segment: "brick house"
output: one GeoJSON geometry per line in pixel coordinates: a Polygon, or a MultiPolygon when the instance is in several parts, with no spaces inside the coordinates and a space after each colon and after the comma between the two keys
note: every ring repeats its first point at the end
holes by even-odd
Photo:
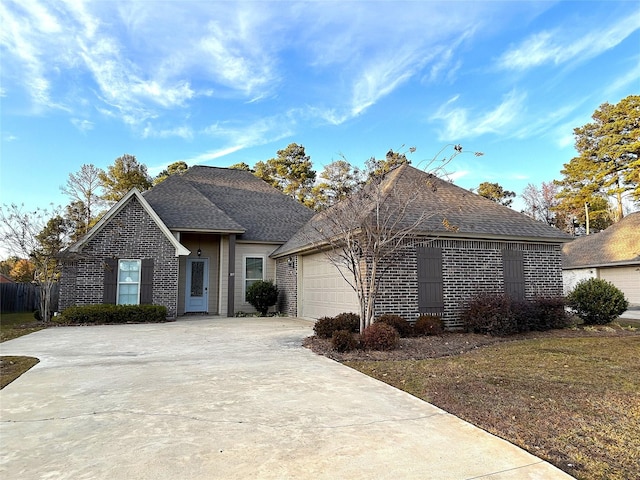
{"type": "MultiPolygon", "coordinates": [[[[562,295],[561,245],[571,238],[556,229],[408,165],[404,165],[387,174],[381,183],[381,191],[385,192],[384,205],[397,205],[398,209],[389,212],[403,212],[398,228],[412,224],[412,234],[403,239],[402,247],[385,268],[375,306],[375,314],[394,313],[411,320],[423,313],[440,314],[449,328],[460,327],[459,315],[465,301],[482,292],[504,292],[519,298],[562,295]]],[[[316,215],[286,243],[275,252],[278,285],[283,294],[282,309],[292,316],[315,318],[347,311],[360,312],[356,294],[326,255],[327,244],[318,232],[336,210],[335,206],[316,215]]],[[[360,219],[371,214],[372,204],[355,200],[350,205],[350,210],[362,210],[360,219]]],[[[353,229],[361,228],[354,220],[353,229]]]]}
{"type": "Polygon", "coordinates": [[[210,167],[194,166],[182,175],[173,175],[143,194],[134,189],[113,206],[88,234],[65,250],[61,256],[62,269],[60,296],[60,311],[69,306],[106,303],[163,305],[167,307],[169,317],[199,312],[232,316],[238,311],[254,311],[245,299],[245,288],[256,280],[275,280],[275,261],[268,256],[293,235],[312,214],[310,210],[247,171],[210,167]]]}
{"type": "MultiPolygon", "coordinates": [[[[61,310],[69,306],[102,303],[152,303],[166,306],[170,317],[199,312],[231,316],[240,311],[254,311],[245,299],[246,286],[258,279],[275,279],[281,293],[278,309],[291,316],[313,319],[346,311],[359,312],[358,298],[333,264],[326,261],[322,243],[313,239],[313,232],[338,206],[316,214],[246,171],[197,166],[180,175],[174,175],[143,194],[134,189],[118,202],[86,236],[63,252],[60,303],[61,310]]],[[[421,313],[441,314],[449,328],[459,326],[458,316],[463,303],[478,292],[506,292],[519,297],[562,295],[561,244],[571,238],[553,228],[405,164],[384,176],[385,206],[406,208],[407,219],[421,220],[388,267],[380,285],[375,314],[397,313],[411,320],[421,313]]],[[[357,202],[367,187],[351,198],[357,202]]],[[[370,213],[366,206],[361,209],[364,216],[370,213]]]]}
{"type": "Polygon", "coordinates": [[[569,293],[579,281],[590,278],[601,278],[612,283],[623,292],[632,306],[640,306],[640,211],[628,215],[618,222],[598,233],[577,238],[563,246],[563,275],[565,294],[569,293]]]}

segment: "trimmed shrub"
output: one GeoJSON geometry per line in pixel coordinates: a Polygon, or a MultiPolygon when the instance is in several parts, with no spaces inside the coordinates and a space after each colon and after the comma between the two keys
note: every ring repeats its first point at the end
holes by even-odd
{"type": "Polygon", "coordinates": [[[628,307],[628,302],[623,293],[611,283],[605,280],[596,278],[592,278],[578,283],[574,289],[568,296],[569,305],[584,322],[588,325],[603,325],[611,322],[620,316],[628,307]]]}
{"type": "Polygon", "coordinates": [[[315,322],[314,329],[315,334],[320,338],[331,338],[334,332],[340,330],[346,330],[356,334],[359,330],[359,315],[352,313],[342,313],[335,317],[322,317],[315,322]]]}
{"type": "Polygon", "coordinates": [[[135,323],[157,323],[166,321],[167,313],[166,307],[155,305],[126,305],[98,304],[97,305],[79,306],[69,307],[63,311],[61,315],[54,320],[57,322],[68,324],[112,324],[135,323]]]}
{"type": "Polygon", "coordinates": [[[410,335],[412,329],[411,324],[402,317],[398,315],[390,314],[384,314],[377,318],[374,323],[382,323],[390,326],[396,329],[396,330],[400,335],[402,337],[406,337],[410,335]]]}
{"type": "Polygon", "coordinates": [[[529,319],[528,326],[530,330],[544,331],[552,329],[559,329],[566,328],[569,324],[569,316],[565,308],[567,301],[562,297],[538,297],[531,302],[533,313],[532,317],[529,319]]]}
{"type": "Polygon", "coordinates": [[[398,331],[393,327],[385,323],[374,323],[368,327],[365,328],[361,335],[361,340],[363,348],[371,350],[377,350],[388,351],[396,349],[398,347],[400,337],[398,331]]]}
{"type": "Polygon", "coordinates": [[[347,330],[353,333],[358,333],[360,328],[360,317],[358,314],[350,312],[339,313],[335,318],[336,322],[341,328],[339,329],[347,330]]]}
{"type": "Polygon", "coordinates": [[[337,330],[332,333],[331,341],[332,347],[335,351],[343,353],[353,351],[357,346],[357,342],[352,332],[347,330],[337,330]]]}
{"type": "Polygon", "coordinates": [[[334,331],[339,330],[336,326],[335,317],[321,317],[315,322],[314,327],[314,331],[316,336],[320,338],[331,338],[334,331]]]}
{"type": "Polygon", "coordinates": [[[512,301],[508,296],[497,294],[482,294],[472,299],[467,305],[462,314],[462,318],[466,330],[475,333],[487,334],[499,336],[504,336],[516,333],[522,330],[518,326],[517,320],[511,308],[512,301]]]}
{"type": "Polygon", "coordinates": [[[269,308],[277,303],[278,297],[278,288],[270,281],[263,281],[259,280],[254,282],[247,288],[246,297],[247,302],[253,306],[262,316],[266,316],[269,308]]]}
{"type": "Polygon", "coordinates": [[[442,320],[439,316],[433,315],[420,315],[413,326],[413,330],[416,335],[422,336],[426,336],[439,335],[443,333],[444,329],[444,324],[442,320]]]}

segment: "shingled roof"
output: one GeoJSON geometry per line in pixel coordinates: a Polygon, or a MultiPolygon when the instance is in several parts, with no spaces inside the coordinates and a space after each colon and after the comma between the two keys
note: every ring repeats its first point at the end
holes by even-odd
{"type": "MultiPolygon", "coordinates": [[[[532,219],[522,214],[409,165],[402,165],[385,175],[380,186],[384,196],[382,202],[389,211],[400,211],[401,205],[406,205],[407,209],[398,228],[406,228],[418,222],[414,232],[418,235],[434,235],[445,237],[484,239],[521,240],[556,243],[569,241],[570,237],[559,230],[544,223],[532,219]]],[[[341,204],[337,204],[327,210],[316,215],[284,245],[275,252],[273,256],[281,256],[304,250],[321,242],[318,225],[326,225],[323,234],[331,229],[327,216],[340,214],[341,204]]],[[[354,218],[353,228],[357,228],[358,221],[366,215],[370,215],[373,204],[366,199],[370,187],[366,187],[351,200],[351,210],[354,204],[362,206],[358,218],[354,218]],[[358,196],[363,200],[358,204],[358,196]]]]}
{"type": "Polygon", "coordinates": [[[563,246],[563,269],[594,267],[612,265],[627,265],[640,264],[640,211],[628,215],[612,226],[598,233],[577,238],[573,241],[563,246]]]}
{"type": "Polygon", "coordinates": [[[311,216],[313,212],[295,200],[285,195],[248,171],[204,166],[195,166],[188,169],[184,174],[171,176],[145,193],[144,197],[170,230],[228,233],[239,233],[238,239],[252,241],[282,243],[289,239],[311,216]]]}

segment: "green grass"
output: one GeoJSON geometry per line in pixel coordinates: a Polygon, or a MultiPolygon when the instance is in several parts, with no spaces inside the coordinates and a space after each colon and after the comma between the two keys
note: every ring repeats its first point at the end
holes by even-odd
{"type": "Polygon", "coordinates": [[[346,362],[349,366],[410,393],[509,441],[550,462],[579,479],[619,479],[640,478],[640,335],[615,337],[549,338],[504,343],[482,348],[464,355],[437,359],[375,362],[368,361],[346,362]]]}

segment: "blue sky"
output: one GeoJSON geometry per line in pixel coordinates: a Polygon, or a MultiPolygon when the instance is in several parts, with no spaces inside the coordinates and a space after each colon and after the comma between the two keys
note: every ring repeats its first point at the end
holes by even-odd
{"type": "Polygon", "coordinates": [[[0,1],[1,83],[0,203],[24,203],[28,208],[69,203],[59,187],[86,162],[104,169],[124,153],[134,154],[154,175],[174,161],[217,166],[264,161],[292,142],[304,145],[317,171],[342,156],[357,166],[372,156],[381,158],[389,149],[418,148],[411,158],[415,165],[435,155],[446,144],[462,144],[466,151],[484,151],[484,157],[463,154],[447,167],[455,183],[468,189],[488,180],[520,194],[525,186],[559,178],[561,166],[573,157],[573,128],[585,124],[598,105],[640,93],[640,7],[637,1],[447,2],[354,1],[326,2],[85,1],[81,0],[29,1],[0,1]]]}

